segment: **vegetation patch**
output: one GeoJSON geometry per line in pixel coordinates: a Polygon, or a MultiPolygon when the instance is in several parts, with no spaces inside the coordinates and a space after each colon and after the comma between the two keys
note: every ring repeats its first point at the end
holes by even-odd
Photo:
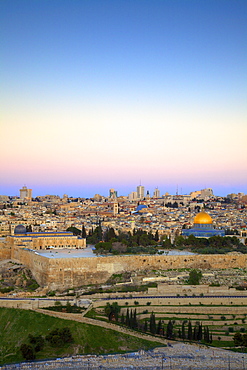
{"type": "Polygon", "coordinates": [[[54,333],[54,330],[60,330],[68,327],[73,338],[73,342],[52,346],[46,341],[44,347],[35,353],[36,360],[54,358],[79,354],[95,354],[112,353],[130,351],[136,351],[142,348],[146,350],[159,346],[161,343],[147,341],[108,329],[69,320],[65,320],[28,310],[13,309],[7,308],[0,308],[0,365],[15,362],[25,361],[20,348],[22,344],[30,344],[30,336],[46,338],[50,333],[54,333]]]}
{"type": "Polygon", "coordinates": [[[54,306],[46,307],[43,309],[57,312],[77,313],[81,313],[85,310],[83,308],[76,305],[77,304],[71,305],[69,301],[66,305],[62,305],[61,302],[57,301],[56,301],[54,306]]]}

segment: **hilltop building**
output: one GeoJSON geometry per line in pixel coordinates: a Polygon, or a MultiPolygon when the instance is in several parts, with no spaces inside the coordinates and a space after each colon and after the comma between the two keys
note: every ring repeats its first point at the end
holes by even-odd
{"type": "Polygon", "coordinates": [[[182,235],[187,237],[191,235],[193,235],[196,237],[202,237],[206,238],[214,236],[225,236],[225,231],[223,230],[218,230],[213,227],[213,223],[212,219],[208,213],[204,212],[199,212],[194,219],[194,223],[192,228],[188,229],[183,229],[182,231],[182,235]]]}

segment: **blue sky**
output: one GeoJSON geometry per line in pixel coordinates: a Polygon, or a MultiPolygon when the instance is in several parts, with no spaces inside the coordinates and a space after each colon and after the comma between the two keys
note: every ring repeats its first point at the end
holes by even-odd
{"type": "Polygon", "coordinates": [[[2,70],[1,77],[3,89],[1,95],[2,107],[0,156],[3,160],[0,193],[7,194],[19,189],[24,183],[36,193],[66,193],[77,196],[93,196],[95,192],[105,194],[112,186],[124,194],[134,190],[140,180],[150,191],[158,185],[162,193],[173,192],[177,185],[186,192],[209,186],[223,194],[241,191],[247,193],[247,80],[246,76],[247,2],[235,0],[194,1],[190,0],[138,1],[53,0],[19,1],[11,0],[0,2],[0,30],[2,37],[1,58],[2,70]]]}

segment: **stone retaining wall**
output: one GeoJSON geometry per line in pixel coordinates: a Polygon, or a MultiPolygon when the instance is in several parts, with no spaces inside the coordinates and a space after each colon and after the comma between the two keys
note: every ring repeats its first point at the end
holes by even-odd
{"type": "Polygon", "coordinates": [[[38,255],[35,251],[14,247],[12,250],[12,259],[19,261],[29,268],[37,281],[42,286],[47,286],[52,290],[59,289],[63,290],[73,287],[77,287],[90,284],[100,284],[105,283],[112,274],[119,274],[128,271],[161,270],[184,268],[211,269],[247,268],[247,255],[242,254],[236,255],[200,255],[186,256],[142,255],[120,256],[95,257],[87,258],[49,258],[38,255]]]}

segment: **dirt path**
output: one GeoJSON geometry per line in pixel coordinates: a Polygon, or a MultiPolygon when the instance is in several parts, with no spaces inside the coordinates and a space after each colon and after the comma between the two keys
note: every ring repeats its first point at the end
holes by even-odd
{"type": "Polygon", "coordinates": [[[84,317],[82,315],[78,314],[67,313],[57,312],[41,309],[33,309],[33,312],[34,311],[51,316],[63,319],[71,320],[91,325],[98,326],[102,327],[106,329],[110,329],[129,335],[137,337],[143,339],[156,342],[162,343],[163,345],[168,344],[166,340],[158,337],[154,337],[150,335],[143,334],[127,328],[121,327],[117,325],[111,323],[84,317]]]}

